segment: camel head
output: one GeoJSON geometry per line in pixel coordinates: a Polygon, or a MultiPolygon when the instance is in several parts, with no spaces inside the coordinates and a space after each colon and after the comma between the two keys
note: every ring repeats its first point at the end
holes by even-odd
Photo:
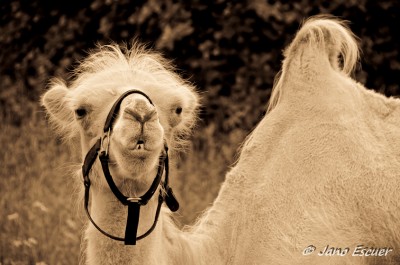
{"type": "MultiPolygon", "coordinates": [[[[108,115],[113,105],[121,95],[127,91],[136,90],[141,92],[127,95],[121,102],[119,110],[115,114],[110,135],[104,139],[104,145],[107,145],[110,161],[110,170],[117,185],[133,182],[137,192],[144,191],[154,178],[153,173],[157,168],[160,154],[163,152],[165,143],[173,150],[181,147],[185,137],[194,123],[198,101],[198,97],[193,87],[174,73],[173,69],[169,63],[158,54],[147,51],[141,46],[134,43],[130,49],[113,45],[102,46],[88,56],[76,69],[74,78],[68,86],[64,80],[57,79],[52,82],[49,89],[42,98],[42,103],[49,115],[50,120],[55,126],[57,132],[71,143],[80,142],[83,159],[88,151],[100,137],[104,137],[103,129],[108,115]]],[[[106,185],[105,181],[100,176],[100,163],[95,162],[93,172],[97,177],[93,181],[98,185],[106,185]]]]}

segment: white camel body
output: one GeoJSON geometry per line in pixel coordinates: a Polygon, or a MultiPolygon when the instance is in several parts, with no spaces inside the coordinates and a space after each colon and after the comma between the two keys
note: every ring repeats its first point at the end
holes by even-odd
{"type": "MultiPolygon", "coordinates": [[[[358,47],[351,33],[342,23],[332,19],[317,17],[306,22],[286,51],[281,75],[274,87],[267,115],[245,141],[237,162],[227,175],[216,200],[194,226],[180,231],[171,220],[169,211],[164,207],[155,231],[135,246],[125,246],[102,235],[90,223],[86,231],[87,247],[87,264],[268,264],[388,264],[397,260],[400,246],[399,218],[400,214],[400,140],[400,101],[369,91],[348,76],[358,59],[358,47]],[[383,254],[379,257],[353,255],[357,247],[366,249],[355,253],[383,254]],[[316,248],[312,254],[304,253],[304,249],[311,245],[316,248]],[[334,255],[323,250],[327,246],[335,248],[334,255]],[[342,64],[337,63],[339,54],[342,58],[342,64]],[[380,249],[372,252],[370,248],[380,249]]],[[[166,76],[151,77],[153,72],[138,73],[133,63],[129,69],[108,68],[106,63],[103,71],[92,71],[90,75],[85,75],[86,68],[70,89],[55,84],[43,98],[43,102],[62,135],[68,133],[70,138],[81,137],[83,157],[95,138],[100,135],[106,114],[117,95],[133,87],[147,93],[154,102],[159,119],[154,118],[148,127],[143,127],[152,150],[141,163],[135,151],[126,147],[137,140],[138,126],[132,118],[124,118],[127,109],[148,114],[153,109],[139,94],[131,97],[132,104],[127,103],[122,106],[110,147],[115,165],[112,170],[122,190],[134,196],[144,191],[156,172],[155,162],[164,138],[172,147],[178,138],[173,135],[189,130],[194,117],[198,98],[191,87],[177,79],[168,77],[168,69],[164,69],[166,76]],[[92,108],[92,116],[84,118],[93,121],[74,125],[81,134],[68,132],[71,126],[80,122],[73,118],[73,109],[83,101],[92,108]],[[131,70],[142,78],[134,79],[126,76],[131,70]],[[179,105],[184,111],[177,117],[175,111],[179,105]],[[148,83],[143,83],[143,75],[148,77],[148,83]]],[[[91,211],[100,226],[114,234],[123,235],[126,221],[126,208],[118,202],[105,184],[97,161],[91,175],[97,179],[93,188],[91,211]]],[[[156,204],[156,197],[142,210],[138,235],[146,231],[153,221],[156,204]]]]}

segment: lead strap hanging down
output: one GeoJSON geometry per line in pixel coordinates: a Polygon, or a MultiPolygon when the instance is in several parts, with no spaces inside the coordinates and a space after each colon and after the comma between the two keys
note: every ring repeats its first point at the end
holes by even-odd
{"type": "Polygon", "coordinates": [[[132,203],[128,204],[128,212],[126,228],[125,233],[125,237],[124,241],[125,245],[136,245],[138,226],[139,222],[140,210],[140,205],[137,203],[132,203]]]}

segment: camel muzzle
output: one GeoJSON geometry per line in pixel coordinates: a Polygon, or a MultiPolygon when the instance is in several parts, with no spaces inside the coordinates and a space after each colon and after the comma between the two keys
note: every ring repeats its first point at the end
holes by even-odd
{"type": "Polygon", "coordinates": [[[84,161],[82,168],[82,173],[85,187],[84,204],[85,211],[89,220],[95,227],[99,231],[104,235],[112,239],[119,241],[124,241],[125,245],[136,245],[136,241],[140,240],[146,237],[155,229],[160,212],[162,203],[165,201],[169,209],[174,212],[179,209],[179,204],[168,184],[169,172],[168,146],[165,141],[164,149],[160,155],[157,173],[150,187],[145,194],[139,197],[128,197],[121,193],[114,181],[109,169],[109,153],[108,153],[113,125],[119,111],[122,100],[129,95],[134,93],[143,95],[153,105],[154,105],[149,97],[141,91],[137,90],[129,90],[121,95],[116,101],[112,107],[107,117],[103,132],[103,136],[99,138],[86,155],[84,161]],[[110,189],[118,200],[124,205],[128,207],[128,211],[125,232],[125,237],[118,237],[110,234],[99,227],[91,217],[88,207],[91,182],[89,176],[90,171],[97,157],[99,158],[105,178],[110,189]],[[139,223],[140,211],[140,207],[145,206],[153,196],[159,186],[161,186],[160,192],[158,198],[158,203],[153,225],[143,234],[137,237],[137,232],[139,223]],[[165,171],[165,177],[162,182],[162,176],[165,171]]]}

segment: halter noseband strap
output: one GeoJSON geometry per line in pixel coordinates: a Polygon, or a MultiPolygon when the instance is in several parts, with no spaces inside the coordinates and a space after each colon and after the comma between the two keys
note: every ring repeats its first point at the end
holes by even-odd
{"type": "Polygon", "coordinates": [[[139,197],[128,197],[121,193],[114,181],[112,177],[108,166],[109,162],[108,148],[110,141],[110,136],[115,118],[116,118],[122,101],[125,97],[131,94],[140,94],[147,98],[152,105],[154,105],[147,95],[141,91],[135,90],[129,90],[121,95],[114,104],[111,109],[106,120],[104,128],[104,133],[103,137],[99,138],[86,155],[82,168],[82,172],[85,189],[84,208],[89,220],[101,233],[115,240],[124,241],[126,245],[135,245],[137,240],[143,239],[153,231],[157,223],[162,203],[165,201],[170,210],[174,212],[179,209],[179,204],[168,184],[169,172],[168,148],[166,144],[162,153],[159,158],[159,162],[157,174],[147,192],[143,195],[139,197]],[[88,209],[89,201],[89,197],[91,182],[89,176],[90,170],[98,156],[101,163],[105,178],[112,192],[123,205],[128,206],[128,214],[124,238],[114,236],[104,231],[95,223],[90,214],[88,209]],[[140,236],[136,236],[139,222],[140,207],[146,205],[157,189],[160,184],[165,192],[165,194],[160,190],[154,222],[147,232],[140,236]],[[165,169],[165,177],[164,182],[161,181],[165,169]],[[104,142],[107,138],[107,146],[104,148],[104,142]],[[100,149],[101,152],[99,156],[100,149]]]}
{"type": "Polygon", "coordinates": [[[131,94],[139,94],[145,97],[150,103],[150,104],[154,106],[153,102],[151,100],[146,94],[141,91],[137,90],[128,90],[119,97],[113,105],[107,117],[104,128],[104,133],[106,133],[110,130],[112,130],[112,128],[114,121],[117,116],[122,100],[126,97],[131,94]]]}

